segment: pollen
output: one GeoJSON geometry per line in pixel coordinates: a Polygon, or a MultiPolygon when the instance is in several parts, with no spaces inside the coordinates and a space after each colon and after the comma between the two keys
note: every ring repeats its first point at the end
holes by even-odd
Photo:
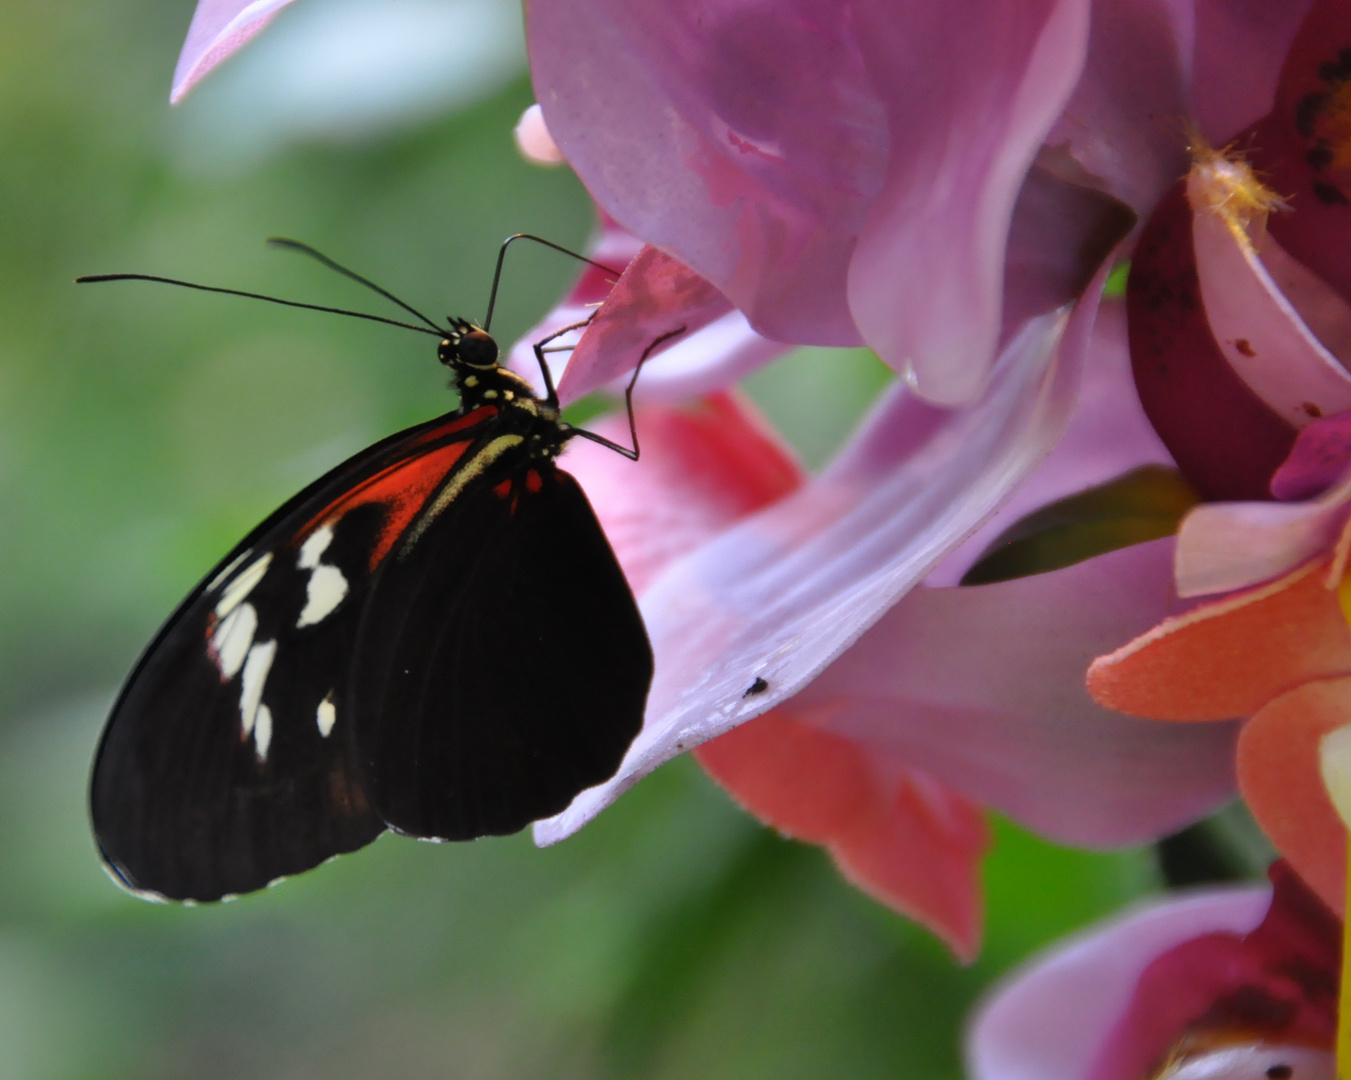
{"type": "Polygon", "coordinates": [[[1194,132],[1189,143],[1192,162],[1187,188],[1188,199],[1194,211],[1207,210],[1221,217],[1230,227],[1241,231],[1255,241],[1264,230],[1268,215],[1274,211],[1289,210],[1288,202],[1266,186],[1242,155],[1231,145],[1218,149],[1212,147],[1194,132]]]}

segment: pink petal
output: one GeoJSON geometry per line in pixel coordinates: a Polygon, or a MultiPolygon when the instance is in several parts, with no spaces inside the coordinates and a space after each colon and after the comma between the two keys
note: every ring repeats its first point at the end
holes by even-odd
{"type": "MultiPolygon", "coordinates": [[[[601,446],[578,438],[571,443],[563,465],[581,481],[635,594],[641,594],[666,565],[705,542],[736,521],[792,492],[806,479],[794,457],[750,403],[737,394],[723,392],[677,408],[647,404],[635,410],[643,456],[635,463],[601,446]]],[[[590,428],[618,442],[629,438],[627,422],[617,413],[590,428]]]]}
{"type": "Polygon", "coordinates": [[[1301,431],[1289,456],[1273,476],[1271,483],[1272,493],[1281,500],[1301,500],[1318,496],[1343,477],[1351,466],[1351,411],[1319,420],[1301,431]]]}
{"type": "Polygon", "coordinates": [[[1039,160],[1083,184],[1092,184],[1116,196],[1144,217],[1171,183],[1187,169],[1186,151],[1180,130],[1158,118],[1188,115],[1187,75],[1193,46],[1192,4],[1164,0],[1094,0],[1087,60],[1069,103],[1051,131],[1039,160]]]}
{"type": "Polygon", "coordinates": [[[852,6],[863,58],[880,94],[893,137],[885,185],[871,205],[849,271],[849,305],[865,341],[895,370],[913,373],[919,393],[934,403],[956,405],[977,400],[995,358],[1000,326],[1004,251],[1017,195],[1037,151],[1078,81],[1087,49],[1089,4],[1082,0],[1033,0],[1013,5],[987,1],[962,5],[898,4],[891,0],[872,0],[852,6]]]}
{"type": "MultiPolygon", "coordinates": [[[[1216,213],[1203,208],[1194,211],[1192,232],[1202,300],[1213,337],[1233,370],[1270,409],[1298,429],[1320,417],[1351,409],[1351,375],[1313,334],[1258,257],[1246,235],[1216,213]]],[[[1202,206],[1203,169],[1193,169],[1188,191],[1194,207],[1202,206]]]]}
{"type": "Polygon", "coordinates": [[[563,815],[536,825],[536,839],[547,844],[571,833],[659,763],[732,728],[799,690],[910,588],[959,540],[979,525],[1051,448],[1066,423],[1096,304],[1087,300],[1067,319],[1063,313],[1035,320],[1008,350],[982,403],[941,417],[900,390],[884,402],[856,442],[828,471],[801,491],[752,516],[668,568],[640,600],[658,662],[646,722],[615,779],[583,793],[563,815]],[[767,692],[748,698],[742,695],[758,676],[770,683],[767,692]],[[927,426],[922,431],[908,424],[917,412],[927,426]]]}
{"type": "Polygon", "coordinates": [[[982,902],[979,875],[980,859],[990,842],[981,808],[899,761],[889,761],[846,738],[832,735],[794,719],[791,705],[774,710],[698,748],[699,760],[745,809],[788,835],[826,846],[844,875],[858,887],[936,932],[965,961],[973,959],[979,945],[982,902]]]}
{"type": "Polygon", "coordinates": [[[292,0],[199,0],[174,73],[170,101],[176,103],[211,71],[255,36],[292,0]]]}
{"type": "Polygon", "coordinates": [[[648,348],[667,334],[690,335],[729,312],[731,304],[719,291],[680,262],[648,245],[632,260],[582,336],[558,382],[560,400],[570,402],[631,371],[648,348]]]}
{"type": "Polygon", "coordinates": [[[1270,111],[1281,66],[1302,19],[1313,0],[1285,0],[1275,4],[1262,0],[1195,0],[1195,50],[1192,65],[1192,110],[1202,134],[1214,145],[1222,145],[1270,111]]]}
{"type": "Polygon", "coordinates": [[[637,234],[669,251],[724,292],[766,335],[801,343],[852,345],[860,343],[845,296],[846,270],[869,203],[882,184],[888,147],[887,119],[863,62],[844,0],[802,0],[790,8],[716,0],[702,5],[633,3],[628,0],[547,0],[527,6],[527,34],[535,91],[556,142],[599,203],[637,234]]]}
{"type": "Polygon", "coordinates": [[[1179,529],[1176,572],[1178,593],[1185,597],[1225,592],[1270,581],[1333,547],[1348,514],[1347,502],[1351,502],[1351,481],[1347,481],[1313,501],[1298,503],[1211,503],[1196,507],[1185,517],[1179,529]]]}
{"type": "Polygon", "coordinates": [[[998,808],[1054,841],[1104,848],[1161,836],[1201,816],[1233,795],[1235,725],[1170,725],[1130,718],[1095,705],[1084,686],[1084,673],[1094,657],[1154,625],[1177,605],[1171,589],[1171,539],[1125,548],[1061,570],[991,585],[914,590],[790,702],[794,716],[928,773],[975,801],[998,808]]]}
{"type": "Polygon", "coordinates": [[[533,104],[525,110],[513,131],[513,135],[519,150],[526,159],[536,164],[547,166],[563,164],[565,160],[551,136],[546,126],[539,104],[533,104]]]}
{"type": "Polygon", "coordinates": [[[1267,888],[1242,888],[1155,899],[1091,929],[1037,957],[1007,978],[981,1006],[970,1028],[967,1041],[968,1073],[975,1080],[1085,1080],[1100,1050],[1130,1002],[1140,975],[1156,956],[1202,934],[1215,932],[1248,933],[1260,923],[1271,899],[1267,888]]]}
{"type": "Polygon", "coordinates": [[[939,566],[926,582],[931,585],[955,585],[995,538],[1029,513],[1046,504],[1109,481],[1138,466],[1154,463],[1167,465],[1173,462],[1143,413],[1135,389],[1126,334],[1124,304],[1118,300],[1103,303],[1086,359],[1082,385],[1069,428],[1053,451],[998,512],[939,566]]]}

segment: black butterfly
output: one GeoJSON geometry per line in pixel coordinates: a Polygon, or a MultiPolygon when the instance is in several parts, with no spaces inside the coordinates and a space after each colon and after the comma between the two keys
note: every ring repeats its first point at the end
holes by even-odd
{"type": "MultiPolygon", "coordinates": [[[[94,832],[104,862],[129,889],[163,898],[204,901],[253,890],[370,842],[386,828],[425,839],[454,840],[512,833],[565,807],[578,792],[611,777],[640,727],[654,662],[633,596],[582,489],[553,459],[571,438],[582,435],[637,459],[629,385],[630,450],[563,422],[540,342],[535,348],[548,392],[543,398],[498,362],[498,348],[486,330],[456,318],[443,329],[368,281],[293,240],[276,242],[306,253],[397,302],[441,335],[437,356],[451,371],[461,404],[447,415],[384,439],[337,467],[287,502],[244,539],[179,606],[141,657],[114,706],[94,761],[90,799],[94,832]]],[[[82,281],[150,276],[108,275],[82,281]]]]}

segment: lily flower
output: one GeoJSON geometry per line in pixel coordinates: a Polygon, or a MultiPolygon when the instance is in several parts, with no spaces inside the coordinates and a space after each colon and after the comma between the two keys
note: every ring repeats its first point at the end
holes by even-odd
{"type": "Polygon", "coordinates": [[[1122,913],[1032,959],[995,989],[974,1017],[967,1038],[968,1076],[976,1080],[1331,1080],[1336,1074],[1334,1055],[1342,924],[1286,865],[1271,867],[1272,889],[1250,887],[1218,889],[1155,900],[1122,913]]]}

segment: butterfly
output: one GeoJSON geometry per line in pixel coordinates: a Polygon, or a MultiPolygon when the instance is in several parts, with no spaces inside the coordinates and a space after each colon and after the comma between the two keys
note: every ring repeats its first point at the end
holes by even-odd
{"type": "MultiPolygon", "coordinates": [[[[498,347],[486,329],[459,318],[440,326],[372,283],[296,240],[272,242],[305,253],[396,302],[432,328],[328,308],[439,335],[438,356],[460,397],[455,411],[379,441],[308,485],[247,535],[179,605],[141,656],[114,705],[95,756],[90,789],[92,827],[104,864],[127,889],[156,898],[204,902],[254,890],[367,844],[387,829],[427,840],[459,840],[507,834],[564,809],[577,793],[612,776],[639,729],[653,670],[651,649],[632,593],[581,486],[554,461],[571,438],[583,436],[637,460],[639,447],[627,390],[632,450],[564,422],[544,354],[558,333],[534,346],[546,393],[500,365],[498,347]]],[[[106,275],[79,280],[148,279],[247,296],[251,294],[142,275],[106,275]]],[[[505,243],[484,324],[490,321],[505,243]]]]}

